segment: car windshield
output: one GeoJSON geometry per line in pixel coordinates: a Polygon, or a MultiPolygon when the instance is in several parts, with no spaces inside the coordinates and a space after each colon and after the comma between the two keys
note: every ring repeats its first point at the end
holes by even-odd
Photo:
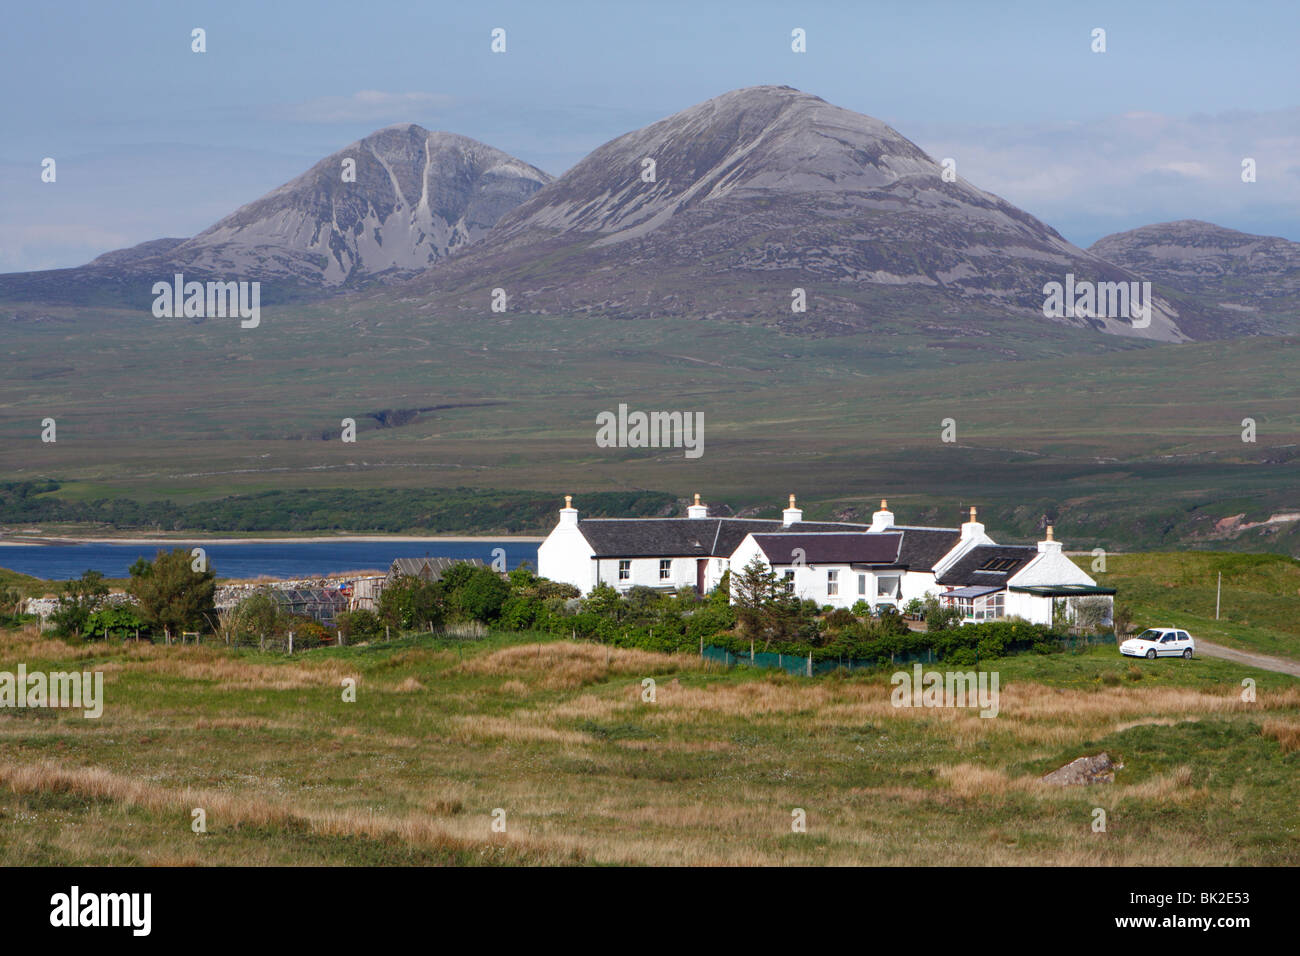
{"type": "Polygon", "coordinates": [[[1152,641],[1154,642],[1159,641],[1162,636],[1162,632],[1157,630],[1149,629],[1140,634],[1136,640],[1152,641]]]}

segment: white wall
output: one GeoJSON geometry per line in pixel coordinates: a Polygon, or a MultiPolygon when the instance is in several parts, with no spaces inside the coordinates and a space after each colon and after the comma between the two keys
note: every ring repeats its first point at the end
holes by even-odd
{"type": "Polygon", "coordinates": [[[597,568],[596,581],[609,585],[620,591],[625,591],[634,586],[675,589],[683,586],[696,587],[696,557],[681,557],[664,560],[671,560],[670,579],[664,580],[659,577],[659,557],[623,559],[603,558],[590,563],[597,568]],[[620,581],[618,572],[620,560],[629,560],[629,579],[620,581]]]}
{"type": "Polygon", "coordinates": [[[1004,605],[1004,614],[1009,617],[1021,617],[1035,624],[1050,625],[1052,621],[1052,598],[1007,590],[1004,605]]]}
{"type": "MultiPolygon", "coordinates": [[[[860,571],[846,564],[812,564],[793,568],[778,565],[773,569],[782,580],[787,569],[795,572],[793,587],[795,595],[801,599],[813,600],[820,606],[851,608],[860,599],[873,606],[879,603],[894,603],[900,607],[913,597],[923,598],[927,593],[937,593],[942,589],[934,584],[934,575],[929,572],[904,572],[896,570],[860,571]],[[878,580],[880,576],[901,578],[902,598],[898,603],[891,597],[877,597],[878,580]],[[838,594],[834,597],[827,594],[827,573],[830,569],[838,571],[838,594]],[[859,594],[858,575],[866,575],[866,594],[859,594]]],[[[731,557],[730,565],[735,575],[739,575],[750,561],[757,555],[769,569],[771,564],[750,534],[741,543],[731,557]]]]}
{"type": "Polygon", "coordinates": [[[577,526],[561,524],[555,528],[538,547],[538,574],[543,577],[577,586],[584,596],[594,587],[594,573],[593,550],[577,526]]]}

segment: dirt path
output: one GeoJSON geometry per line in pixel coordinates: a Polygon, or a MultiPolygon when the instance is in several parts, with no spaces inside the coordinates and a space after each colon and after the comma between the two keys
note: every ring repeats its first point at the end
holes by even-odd
{"type": "Polygon", "coordinates": [[[1247,665],[1300,677],[1300,662],[1250,652],[1242,651],[1198,639],[1196,643],[1196,654],[1220,658],[1247,665]]]}

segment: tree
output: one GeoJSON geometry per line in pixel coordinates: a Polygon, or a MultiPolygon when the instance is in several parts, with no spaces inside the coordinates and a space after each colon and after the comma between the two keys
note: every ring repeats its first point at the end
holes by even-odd
{"type": "Polygon", "coordinates": [[[259,591],[241,600],[234,610],[234,628],[236,633],[249,636],[263,636],[277,633],[282,617],[280,604],[264,591],[259,591]]]}
{"type": "Polygon", "coordinates": [[[109,592],[102,573],[89,568],[79,578],[65,582],[58,603],[58,608],[51,616],[58,634],[79,636],[86,628],[91,615],[98,609],[109,592]]]}
{"type": "Polygon", "coordinates": [[[208,616],[214,612],[215,572],[210,566],[201,571],[193,570],[191,553],[178,547],[170,552],[158,551],[153,563],[140,558],[130,568],[131,579],[127,590],[137,601],[141,618],[149,625],[162,628],[169,643],[173,633],[189,628],[198,629],[204,625],[208,616]]]}
{"type": "Polygon", "coordinates": [[[399,629],[430,628],[444,619],[443,590],[440,586],[411,575],[402,575],[385,587],[381,593],[378,610],[379,617],[392,626],[399,629]]]}
{"type": "Polygon", "coordinates": [[[0,589],[0,618],[6,618],[16,615],[19,607],[23,599],[22,595],[17,589],[10,587],[4,587],[0,589]]]}
{"type": "Polygon", "coordinates": [[[594,586],[583,601],[582,607],[583,611],[593,613],[612,621],[616,621],[622,616],[623,608],[622,600],[617,590],[606,582],[602,582],[594,586]]]}
{"type": "MultiPolygon", "coordinates": [[[[744,632],[754,637],[761,637],[765,639],[764,650],[770,645],[773,639],[781,639],[806,628],[810,614],[804,603],[794,596],[771,568],[756,555],[730,582],[737,618],[744,632]]],[[[812,613],[816,614],[816,606],[812,605],[812,613]]]]}
{"type": "Polygon", "coordinates": [[[498,573],[486,567],[469,566],[469,572],[463,578],[459,586],[447,591],[447,603],[462,616],[485,623],[492,623],[499,617],[503,606],[510,594],[509,586],[498,573]]]}

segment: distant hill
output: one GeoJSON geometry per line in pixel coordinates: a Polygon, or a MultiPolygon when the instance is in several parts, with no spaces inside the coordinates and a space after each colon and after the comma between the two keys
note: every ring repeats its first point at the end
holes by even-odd
{"type": "Polygon", "coordinates": [[[1239,334],[1300,334],[1300,243],[1277,237],[1253,235],[1197,220],[1184,220],[1145,226],[1101,238],[1088,251],[1184,294],[1201,298],[1203,307],[1215,309],[1228,332],[1239,334]]]}

